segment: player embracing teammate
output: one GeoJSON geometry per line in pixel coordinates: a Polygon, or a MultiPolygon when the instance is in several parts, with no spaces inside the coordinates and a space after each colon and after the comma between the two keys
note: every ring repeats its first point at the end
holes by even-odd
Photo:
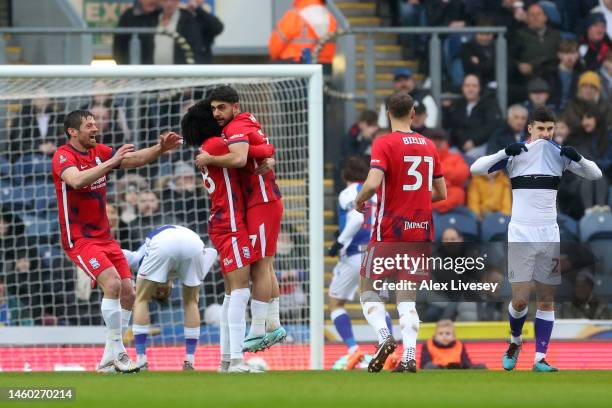
{"type": "MultiPolygon", "coordinates": [[[[392,257],[398,250],[412,252],[415,245],[420,250],[414,255],[419,257],[421,248],[434,240],[431,202],[446,199],[446,187],[436,148],[431,141],[410,129],[415,113],[413,100],[408,93],[398,92],[389,99],[388,110],[392,132],[377,138],[373,143],[369,173],[355,201],[355,208],[362,212],[367,201],[376,193],[378,203],[374,217],[373,233],[361,265],[360,298],[365,318],[375,330],[378,338],[378,347],[368,367],[368,372],[379,372],[383,367],[387,358],[397,347],[394,338],[387,326],[385,306],[379,294],[380,285],[384,280],[413,281],[415,277],[409,271],[391,268],[380,273],[372,269],[372,258],[383,256],[392,257]]],[[[396,290],[396,298],[404,350],[401,362],[394,372],[416,372],[415,349],[420,321],[415,307],[416,291],[408,290],[396,290]]]]}
{"type": "Polygon", "coordinates": [[[202,171],[205,185],[211,197],[211,216],[209,222],[209,237],[219,252],[226,285],[226,295],[223,303],[221,321],[221,371],[243,372],[250,370],[242,361],[243,350],[255,352],[269,347],[283,340],[287,336],[279,320],[279,288],[273,268],[273,260],[283,207],[272,169],[275,160],[270,159],[274,152],[259,124],[252,115],[246,112],[241,113],[237,91],[228,86],[222,86],[213,90],[206,101],[202,101],[192,107],[182,120],[182,132],[188,144],[200,147],[201,152],[196,159],[196,165],[202,171]],[[252,324],[245,340],[244,335],[246,323],[244,319],[246,307],[250,297],[249,280],[252,280],[253,293],[251,303],[252,324]]]}

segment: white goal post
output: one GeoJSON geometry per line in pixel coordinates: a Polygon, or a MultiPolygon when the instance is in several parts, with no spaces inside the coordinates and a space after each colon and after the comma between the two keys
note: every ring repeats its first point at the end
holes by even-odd
{"type": "MultiPolygon", "coordinates": [[[[307,195],[304,225],[308,243],[307,262],[308,291],[307,318],[309,356],[310,369],[323,369],[324,363],[324,232],[323,93],[323,79],[321,65],[204,65],[122,66],[60,66],[56,65],[42,66],[15,66],[5,65],[0,67],[0,102],[4,101],[0,113],[4,122],[10,122],[9,101],[35,97],[33,90],[42,85],[53,94],[56,84],[59,88],[71,90],[65,81],[75,80],[75,89],[80,82],[83,86],[91,85],[99,79],[126,83],[126,92],[130,92],[131,80],[144,80],[164,82],[177,80],[178,86],[186,87],[191,85],[179,82],[181,78],[201,78],[210,88],[216,83],[247,83],[257,89],[258,81],[299,80],[305,83],[303,99],[307,100],[307,145],[292,147],[296,149],[306,149],[307,177],[303,178],[307,185],[307,195]]],[[[66,344],[70,344],[70,335],[78,326],[57,326],[50,328],[35,325],[28,327],[0,325],[0,352],[4,347],[22,346],[32,344],[38,347],[42,338],[49,336],[49,342],[59,344],[65,339],[66,344]]],[[[91,338],[99,336],[100,331],[90,326],[75,340],[81,344],[91,338]]],[[[283,101],[274,109],[282,109],[283,101]]],[[[275,134],[270,134],[273,144],[275,134]]],[[[87,95],[76,91],[75,95],[87,95]]],[[[262,122],[263,129],[267,134],[266,127],[262,122]]],[[[3,132],[8,134],[7,126],[3,132]]],[[[4,140],[8,144],[11,140],[4,140]]]]}

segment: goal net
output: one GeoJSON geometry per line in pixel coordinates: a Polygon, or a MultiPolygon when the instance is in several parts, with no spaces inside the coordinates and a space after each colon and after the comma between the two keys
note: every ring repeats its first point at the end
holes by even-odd
{"type": "MultiPolygon", "coordinates": [[[[57,146],[64,144],[63,117],[74,109],[88,109],[93,113],[100,131],[99,142],[118,148],[127,142],[142,148],[156,143],[162,131],[180,131],[180,119],[187,109],[219,84],[230,84],[238,90],[243,110],[253,113],[276,148],[276,175],[283,197],[284,210],[275,265],[281,293],[280,306],[281,320],[289,335],[286,342],[257,355],[272,369],[321,368],[323,327],[323,280],[322,139],[321,76],[319,66],[162,66],[150,67],[0,66],[0,244],[0,370],[93,370],[102,355],[105,333],[100,311],[101,289],[92,287],[86,274],[71,263],[60,247],[57,203],[51,176],[51,157],[57,146]]],[[[151,230],[163,224],[178,224],[193,229],[211,247],[206,230],[210,204],[199,174],[193,165],[194,149],[185,146],[140,169],[112,171],[108,176],[107,211],[113,234],[123,249],[137,250],[151,230]]],[[[183,317],[180,285],[177,281],[167,303],[151,302],[151,330],[148,347],[149,366],[155,370],[181,369],[184,354],[183,317]]],[[[224,292],[222,276],[217,263],[202,284],[200,298],[201,336],[195,364],[198,369],[216,369],[219,363],[219,321],[224,292]]],[[[123,338],[131,357],[135,358],[131,329],[123,338]]]]}

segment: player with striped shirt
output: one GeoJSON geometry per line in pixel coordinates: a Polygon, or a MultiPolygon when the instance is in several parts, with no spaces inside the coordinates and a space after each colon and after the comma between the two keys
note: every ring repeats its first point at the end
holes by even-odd
{"type": "Polygon", "coordinates": [[[128,327],[134,297],[131,272],[121,248],[112,237],[106,211],[106,176],[112,169],[141,167],[157,159],[162,154],[179,146],[182,142],[180,136],[171,132],[160,136],[160,142],[154,146],[136,151],[131,144],[122,145],[116,152],[110,147],[97,143],[98,131],[93,114],[89,111],[77,110],[69,113],[65,118],[64,127],[69,142],[57,149],[52,159],[52,173],[57,196],[62,247],[73,262],[90,276],[93,282],[100,284],[104,294],[101,305],[102,314],[107,330],[105,351],[98,367],[98,371],[138,372],[138,367],[129,358],[122,341],[122,327],[128,327]]]}
{"type": "Polygon", "coordinates": [[[273,268],[273,263],[283,210],[280,191],[276,183],[273,168],[274,159],[262,159],[273,155],[255,157],[253,153],[254,149],[262,149],[267,146],[272,146],[257,120],[249,112],[241,112],[238,92],[230,86],[221,86],[214,89],[208,97],[214,117],[218,124],[223,127],[222,135],[228,143],[229,153],[220,155],[206,150],[195,159],[198,166],[213,165],[229,169],[236,168],[240,177],[240,181],[246,201],[246,221],[249,235],[255,248],[262,254],[263,258],[254,264],[251,273],[253,284],[253,298],[251,302],[252,323],[244,345],[247,351],[255,352],[269,347],[283,340],[286,336],[286,332],[280,324],[279,313],[279,286],[273,268]]]}
{"type": "Polygon", "coordinates": [[[534,323],[536,346],[533,370],[540,372],[559,371],[545,359],[554,323],[554,295],[556,287],[561,284],[561,274],[559,268],[560,246],[560,236],[557,220],[556,202],[558,185],[564,171],[568,170],[591,181],[602,177],[602,172],[595,163],[583,157],[572,146],[559,146],[552,140],[555,124],[554,112],[545,107],[537,107],[531,114],[528,124],[529,139],[525,142],[514,143],[494,154],[482,157],[471,165],[472,174],[483,175],[505,168],[508,172],[512,184],[513,198],[511,221],[508,226],[508,275],[512,288],[512,300],[509,304],[508,309],[511,338],[509,346],[502,359],[504,369],[509,371],[515,368],[522,345],[521,333],[527,314],[531,288],[534,280],[537,302],[537,310],[534,323]]]}

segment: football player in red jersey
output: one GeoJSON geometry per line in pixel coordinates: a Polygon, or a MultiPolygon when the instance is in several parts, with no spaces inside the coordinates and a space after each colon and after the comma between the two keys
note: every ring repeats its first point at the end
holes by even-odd
{"type": "MultiPolygon", "coordinates": [[[[408,93],[398,92],[390,98],[388,109],[392,132],[377,138],[373,143],[370,168],[367,178],[355,201],[357,211],[363,211],[366,202],[376,192],[378,201],[372,237],[362,263],[360,288],[363,311],[368,323],[376,329],[379,345],[368,367],[369,372],[377,372],[382,369],[387,358],[396,349],[396,343],[385,322],[385,307],[378,294],[385,278],[394,279],[398,282],[414,282],[417,277],[399,266],[381,270],[372,266],[385,257],[392,257],[398,253],[388,249],[402,250],[394,246],[403,242],[432,242],[434,237],[431,202],[446,199],[446,187],[436,148],[430,140],[410,129],[414,115],[414,101],[408,93]]],[[[416,290],[397,290],[396,295],[404,348],[402,361],[395,371],[404,372],[416,372],[415,352],[419,321],[415,306],[416,290]]],[[[417,256],[421,255],[421,249],[408,248],[408,252],[417,256]]]]}
{"type": "MultiPolygon", "coordinates": [[[[237,169],[218,167],[210,164],[200,167],[204,183],[211,200],[211,207],[208,228],[209,237],[219,253],[221,268],[224,276],[226,295],[223,303],[221,321],[221,363],[219,372],[248,372],[252,371],[243,361],[243,352],[244,336],[246,328],[245,314],[250,295],[249,280],[252,263],[258,261],[261,257],[258,251],[252,247],[247,231],[246,220],[246,206],[237,169]]],[[[181,122],[181,130],[187,144],[217,155],[227,154],[229,150],[226,140],[220,137],[221,129],[217,124],[212,115],[209,102],[205,100],[197,103],[186,113],[181,122]]]]}
{"type": "Polygon", "coordinates": [[[107,329],[106,347],[98,370],[104,372],[114,371],[135,372],[139,369],[130,359],[125,350],[122,340],[122,326],[128,326],[134,298],[134,292],[131,272],[121,248],[112,237],[106,211],[106,174],[115,168],[136,168],[154,161],[164,152],[178,147],[182,142],[180,136],[171,132],[160,137],[160,142],[154,146],[137,151],[132,144],[123,145],[115,152],[112,148],[96,142],[98,131],[93,114],[89,111],[77,110],[66,115],[64,127],[69,142],[57,149],[52,159],[52,172],[57,196],[62,245],[68,256],[96,282],[101,285],[104,295],[101,306],[102,315],[107,329]]]}
{"type": "Polygon", "coordinates": [[[253,318],[250,330],[245,342],[245,350],[255,352],[269,347],[285,339],[287,333],[280,324],[279,313],[279,287],[273,268],[273,263],[283,210],[280,191],[275,181],[272,154],[266,154],[263,148],[271,145],[257,120],[249,112],[241,112],[238,93],[231,86],[221,86],[214,89],[208,97],[215,120],[223,129],[222,135],[228,143],[229,154],[218,155],[206,150],[197,157],[196,164],[200,167],[204,165],[212,165],[228,168],[241,168],[239,174],[246,202],[247,213],[246,217],[248,232],[254,245],[264,257],[254,265],[251,271],[253,283],[253,298],[251,305],[253,318]]]}

